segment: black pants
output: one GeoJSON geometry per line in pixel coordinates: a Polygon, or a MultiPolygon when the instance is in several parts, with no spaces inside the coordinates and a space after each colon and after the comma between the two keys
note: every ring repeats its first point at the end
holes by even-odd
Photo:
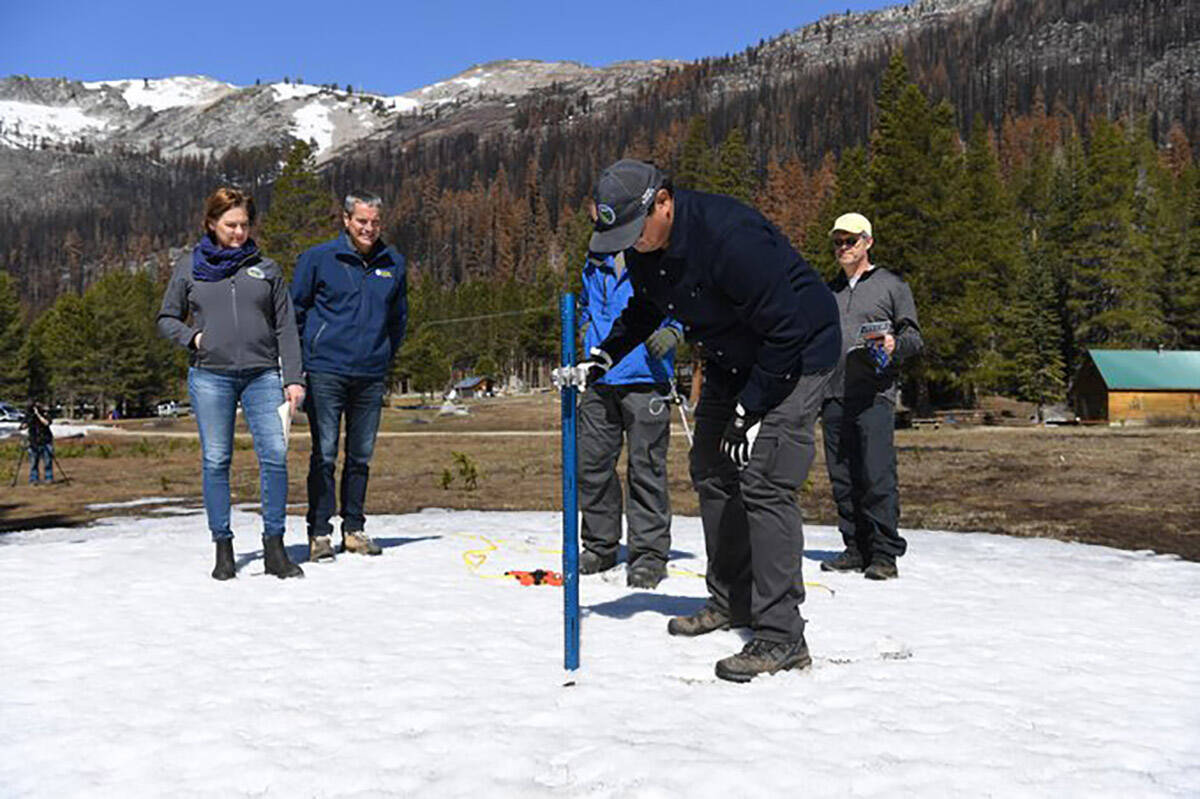
{"type": "Polygon", "coordinates": [[[875,552],[900,558],[905,552],[907,543],[898,533],[899,506],[896,458],[894,443],[894,406],[882,396],[860,398],[840,398],[825,400],[822,413],[825,451],[828,471],[838,515],[838,526],[847,548],[857,550],[869,561],[875,552]]]}
{"type": "Polygon", "coordinates": [[[584,393],[579,405],[579,488],[583,525],[581,538],[586,549],[606,558],[615,554],[621,540],[623,495],[617,464],[623,445],[627,443],[628,523],[628,568],[643,565],[660,567],[666,564],[670,547],[671,516],[666,465],[672,408],[665,388],[647,384],[612,386],[600,384],[584,393]]]}
{"type": "Polygon", "coordinates": [[[751,623],[756,637],[774,641],[792,641],[802,639],[805,622],[798,609],[805,596],[802,572],[803,526],[796,493],[804,483],[815,454],[814,426],[829,373],[803,375],[789,396],[764,417],[748,466],[740,472],[719,449],[722,433],[735,408],[740,385],[729,383],[708,369],[695,416],[696,426],[690,461],[692,481],[698,493],[708,559],[707,584],[711,605],[730,614],[736,623],[751,623]]]}

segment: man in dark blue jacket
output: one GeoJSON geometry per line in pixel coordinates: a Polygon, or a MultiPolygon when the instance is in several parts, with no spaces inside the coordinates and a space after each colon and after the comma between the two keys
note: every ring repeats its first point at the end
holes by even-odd
{"type": "Polygon", "coordinates": [[[689,469],[699,497],[708,558],[708,604],[694,615],[671,619],[667,630],[674,635],[695,636],[735,626],[752,626],[755,637],[740,652],[716,663],[717,677],[744,683],[759,674],[806,667],[811,663],[798,606],[804,599],[802,517],[795,498],[814,457],[813,427],[830,373],[842,346],[836,304],[827,286],[773,225],[756,211],[728,197],[673,189],[665,175],[649,163],[623,159],[601,173],[594,191],[595,230],[589,247],[595,251],[624,251],[635,293],[603,343],[592,349],[579,370],[591,384],[648,337],[668,315],[682,322],[686,340],[702,345],[706,360],[689,469]]]}
{"type": "MultiPolygon", "coordinates": [[[[589,575],[615,566],[622,528],[622,489],[616,466],[624,443],[627,439],[628,531],[627,585],[652,590],[665,578],[670,542],[671,515],[666,467],[671,419],[670,394],[673,382],[673,348],[683,338],[677,322],[667,321],[581,397],[579,408],[579,490],[583,523],[580,573],[589,575]]],[[[586,350],[601,343],[634,292],[622,253],[589,256],[582,273],[580,322],[586,350]]]]}
{"type": "Polygon", "coordinates": [[[344,235],[307,250],[298,258],[291,291],[300,333],[308,390],[305,402],[313,445],[307,481],[310,561],[333,560],[331,517],[335,508],[335,467],[338,451],[339,425],[344,414],[346,430],[345,457],[341,482],[342,550],[378,556],[382,550],[365,532],[365,495],[389,366],[404,336],[407,319],[406,267],[403,256],[381,240],[381,198],[365,192],[352,192],[344,200],[344,235]]]}

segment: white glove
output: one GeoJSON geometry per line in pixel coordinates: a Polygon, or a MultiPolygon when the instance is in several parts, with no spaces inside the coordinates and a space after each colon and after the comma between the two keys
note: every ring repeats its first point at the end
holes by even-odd
{"type": "Polygon", "coordinates": [[[604,376],[612,367],[612,359],[607,353],[594,346],[589,352],[589,360],[584,361],[573,367],[562,367],[552,370],[552,381],[557,388],[577,387],[581,392],[587,390],[590,385],[604,376]]]}

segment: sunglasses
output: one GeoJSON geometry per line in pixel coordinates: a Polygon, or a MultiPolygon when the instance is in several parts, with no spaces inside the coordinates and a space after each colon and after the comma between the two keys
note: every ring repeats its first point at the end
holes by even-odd
{"type": "Polygon", "coordinates": [[[861,237],[855,236],[853,237],[836,237],[832,239],[832,244],[834,248],[851,247],[855,246],[859,241],[861,237]]]}

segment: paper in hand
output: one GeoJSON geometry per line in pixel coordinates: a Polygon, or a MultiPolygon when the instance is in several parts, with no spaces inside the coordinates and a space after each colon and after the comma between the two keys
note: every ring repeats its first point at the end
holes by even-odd
{"type": "Polygon", "coordinates": [[[285,443],[289,440],[290,429],[292,416],[290,402],[285,400],[278,408],[277,411],[281,419],[285,443]]]}

